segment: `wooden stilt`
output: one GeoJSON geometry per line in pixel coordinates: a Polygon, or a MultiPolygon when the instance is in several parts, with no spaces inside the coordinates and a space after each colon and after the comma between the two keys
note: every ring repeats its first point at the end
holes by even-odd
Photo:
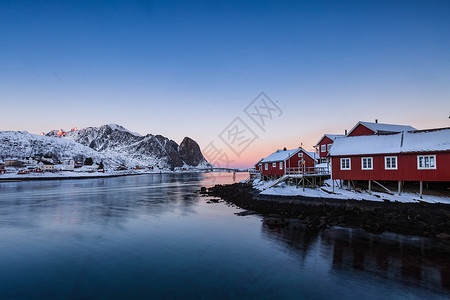
{"type": "Polygon", "coordinates": [[[371,180],[368,180],[368,193],[371,194],[371,180]]]}
{"type": "Polygon", "coordinates": [[[420,181],[420,190],[419,195],[420,199],[422,199],[423,189],[423,183],[424,182],[420,181]]]}
{"type": "Polygon", "coordinates": [[[398,181],[398,195],[401,195],[401,181],[398,181]]]}
{"type": "Polygon", "coordinates": [[[332,181],[332,187],[333,195],[335,192],[335,183],[333,179],[332,181]]]}

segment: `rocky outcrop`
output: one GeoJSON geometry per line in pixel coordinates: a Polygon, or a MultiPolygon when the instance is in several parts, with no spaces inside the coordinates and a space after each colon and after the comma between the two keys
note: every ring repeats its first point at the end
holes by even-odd
{"type": "Polygon", "coordinates": [[[206,161],[202,154],[199,146],[195,141],[188,137],[185,137],[181,143],[178,150],[180,157],[186,164],[191,165],[197,166],[198,165],[206,162],[206,161]]]}

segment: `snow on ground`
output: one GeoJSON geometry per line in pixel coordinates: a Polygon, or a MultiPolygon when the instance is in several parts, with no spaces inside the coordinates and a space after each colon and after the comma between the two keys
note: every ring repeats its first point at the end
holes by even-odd
{"type": "Polygon", "coordinates": [[[305,192],[300,184],[297,189],[295,186],[290,186],[285,183],[282,183],[274,187],[268,188],[276,182],[274,181],[266,181],[255,180],[253,184],[254,188],[260,190],[262,195],[287,196],[298,196],[311,197],[335,199],[340,199],[344,200],[349,199],[359,200],[380,201],[386,200],[406,203],[411,202],[416,203],[420,201],[432,203],[441,203],[450,204],[450,197],[442,197],[431,195],[424,195],[421,200],[418,193],[403,193],[400,195],[395,194],[391,195],[386,193],[374,192],[370,194],[364,191],[358,192],[351,190],[341,189],[335,186],[335,194],[331,194],[332,190],[332,180],[327,180],[324,182],[331,186],[328,186],[314,189],[305,187],[305,192]],[[329,194],[322,189],[324,189],[330,192],[329,194]]]}

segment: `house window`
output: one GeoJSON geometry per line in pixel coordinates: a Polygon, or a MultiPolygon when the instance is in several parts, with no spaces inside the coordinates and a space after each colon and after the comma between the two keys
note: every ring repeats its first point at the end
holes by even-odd
{"type": "Polygon", "coordinates": [[[417,156],[418,169],[436,169],[436,155],[426,155],[424,156],[417,156]]]}
{"type": "Polygon", "coordinates": [[[283,168],[283,162],[279,162],[279,167],[281,171],[283,168]]]}
{"type": "Polygon", "coordinates": [[[365,157],[361,158],[362,162],[361,161],[362,169],[363,170],[372,170],[373,168],[373,158],[371,157],[365,157]]]}
{"type": "Polygon", "coordinates": [[[326,145],[324,144],[325,145],[321,145],[321,152],[326,152],[326,145]]]}
{"type": "Polygon", "coordinates": [[[330,151],[332,144],[328,144],[327,147],[327,151],[330,151]]]}
{"type": "Polygon", "coordinates": [[[268,170],[268,163],[265,163],[265,170],[268,170]]]}
{"type": "Polygon", "coordinates": [[[298,153],[298,157],[303,157],[303,152],[299,152],[301,153],[298,153]]]}
{"type": "Polygon", "coordinates": [[[342,158],[340,159],[341,165],[341,170],[351,170],[351,158],[342,158]]]}
{"type": "Polygon", "coordinates": [[[276,168],[276,162],[273,162],[272,165],[273,168],[276,168]]]}
{"type": "Polygon", "coordinates": [[[395,156],[391,156],[389,157],[385,157],[385,169],[388,170],[396,170],[397,168],[397,157],[395,156]]]}

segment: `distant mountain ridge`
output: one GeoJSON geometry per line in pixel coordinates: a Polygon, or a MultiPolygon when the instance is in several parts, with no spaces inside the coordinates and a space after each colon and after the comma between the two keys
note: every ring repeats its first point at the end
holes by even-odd
{"type": "Polygon", "coordinates": [[[123,165],[127,167],[156,167],[162,169],[167,169],[197,167],[206,167],[210,166],[201,152],[199,145],[189,137],[185,137],[180,145],[164,136],[148,134],[143,136],[116,124],[109,124],[98,127],[89,127],[81,129],[74,128],[70,131],[56,130],[51,131],[43,136],[34,135],[22,132],[0,132],[0,157],[11,156],[20,157],[25,155],[30,156],[41,153],[50,153],[55,156],[60,157],[69,156],[64,153],[64,149],[72,149],[70,155],[77,157],[91,157],[95,154],[95,160],[102,159],[106,165],[115,166],[123,165]]]}

